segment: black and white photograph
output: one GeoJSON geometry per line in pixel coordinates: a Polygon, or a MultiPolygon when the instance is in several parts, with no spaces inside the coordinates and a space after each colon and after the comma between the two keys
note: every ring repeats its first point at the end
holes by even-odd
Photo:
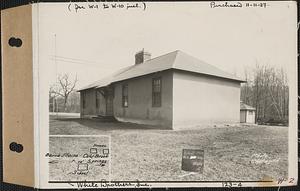
{"type": "Polygon", "coordinates": [[[49,140],[47,152],[42,153],[48,164],[48,183],[58,185],[68,182],[74,186],[78,182],[92,181],[107,182],[121,181],[136,182],[149,186],[153,183],[183,183],[187,186],[192,183],[206,182],[223,186],[228,182],[233,186],[243,187],[252,183],[262,185],[278,185],[278,181],[294,184],[297,179],[291,152],[290,135],[297,133],[296,111],[293,106],[296,102],[296,54],[294,33],[295,25],[293,18],[296,9],[295,2],[129,2],[43,3],[38,5],[39,30],[37,31],[39,48],[40,77],[45,86],[40,85],[44,98],[39,101],[47,108],[48,119],[43,131],[47,131],[49,140]]]}

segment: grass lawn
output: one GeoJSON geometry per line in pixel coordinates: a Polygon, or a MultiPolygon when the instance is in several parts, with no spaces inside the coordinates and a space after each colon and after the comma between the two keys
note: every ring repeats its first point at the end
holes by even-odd
{"type": "MultiPolygon", "coordinates": [[[[203,129],[178,131],[155,129],[145,126],[128,123],[106,123],[95,120],[87,119],[56,119],[50,118],[50,135],[111,135],[111,176],[112,180],[142,180],[177,181],[183,180],[190,181],[199,181],[203,180],[212,181],[230,181],[249,180],[254,181],[271,178],[275,180],[282,177],[287,177],[288,173],[288,127],[260,126],[240,126],[212,127],[203,129]],[[203,174],[195,173],[191,173],[181,170],[182,149],[204,149],[204,167],[203,174]]],[[[57,150],[69,143],[67,141],[63,144],[58,144],[61,138],[56,138],[50,141],[50,149],[57,150]]],[[[71,140],[75,150],[86,143],[71,140]]]]}

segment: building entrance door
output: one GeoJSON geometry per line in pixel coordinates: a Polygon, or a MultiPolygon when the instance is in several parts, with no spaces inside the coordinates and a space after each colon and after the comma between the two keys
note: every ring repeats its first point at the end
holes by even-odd
{"type": "Polygon", "coordinates": [[[114,92],[112,87],[108,87],[110,88],[107,88],[106,105],[106,116],[113,116],[113,104],[114,92]]]}
{"type": "Polygon", "coordinates": [[[108,96],[106,99],[106,116],[113,116],[113,97],[112,96],[108,96]]]}

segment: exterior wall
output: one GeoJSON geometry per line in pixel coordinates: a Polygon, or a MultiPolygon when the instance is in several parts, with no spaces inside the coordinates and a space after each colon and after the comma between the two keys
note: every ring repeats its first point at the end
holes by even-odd
{"type": "Polygon", "coordinates": [[[173,88],[173,128],[175,129],[198,128],[204,126],[222,123],[232,124],[230,123],[239,123],[240,119],[240,83],[224,79],[179,71],[174,71],[173,88]]]}
{"type": "Polygon", "coordinates": [[[243,123],[249,123],[254,124],[255,122],[255,111],[245,110],[241,110],[240,113],[240,122],[243,123]]]}
{"type": "Polygon", "coordinates": [[[255,112],[253,111],[247,111],[247,123],[255,123],[255,112]]]}
{"type": "MultiPolygon", "coordinates": [[[[181,71],[169,70],[119,82],[113,84],[114,90],[113,109],[115,117],[120,121],[161,126],[165,128],[182,129],[197,128],[204,126],[224,123],[228,124],[242,122],[242,112],[240,112],[240,84],[239,82],[181,71]],[[161,77],[162,83],[162,95],[161,107],[152,107],[152,80],[157,77],[161,77]],[[122,84],[128,84],[128,107],[122,107],[122,84]]],[[[99,108],[96,108],[96,89],[89,89],[81,92],[81,116],[86,117],[100,115],[105,115],[106,111],[106,103],[102,94],[98,93],[99,99],[99,108]],[[82,97],[83,93],[85,94],[86,104],[85,108],[82,107],[83,102],[82,97]]],[[[254,114],[252,119],[255,119],[254,114]]]]}
{"type": "Polygon", "coordinates": [[[245,110],[241,110],[240,113],[240,122],[242,123],[246,123],[246,118],[247,112],[245,110]]]}
{"type": "Polygon", "coordinates": [[[114,101],[114,115],[118,120],[123,121],[145,124],[153,125],[157,125],[161,126],[165,128],[172,128],[172,82],[173,76],[172,71],[164,71],[161,72],[123,81],[114,84],[115,88],[114,101]],[[152,107],[152,79],[157,77],[161,77],[162,82],[161,107],[152,107]],[[122,107],[122,84],[128,84],[128,107],[122,107]]]}
{"type": "Polygon", "coordinates": [[[88,90],[81,91],[80,94],[80,109],[81,117],[86,117],[93,116],[97,115],[96,110],[96,90],[94,89],[86,89],[88,90]],[[83,108],[83,95],[84,93],[85,103],[85,108],[83,108]]]}

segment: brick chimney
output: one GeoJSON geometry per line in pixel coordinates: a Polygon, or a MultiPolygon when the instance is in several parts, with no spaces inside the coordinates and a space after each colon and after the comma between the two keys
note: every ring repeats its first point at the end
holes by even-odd
{"type": "Polygon", "coordinates": [[[143,50],[136,53],[135,56],[135,65],[140,64],[150,59],[151,59],[151,54],[149,52],[145,52],[144,49],[143,50]]]}

